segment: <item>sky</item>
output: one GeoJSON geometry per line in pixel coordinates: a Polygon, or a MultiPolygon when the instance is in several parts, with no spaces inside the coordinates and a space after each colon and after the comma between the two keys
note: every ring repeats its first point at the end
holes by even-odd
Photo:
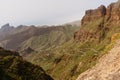
{"type": "Polygon", "coordinates": [[[57,25],[78,20],[81,20],[85,12],[85,10],[91,9],[95,9],[96,8],[102,4],[104,4],[106,6],[112,2],[118,1],[116,0],[0,0],[0,26],[4,24],[9,23],[13,26],[24,25],[55,25],[53,24],[57,25]]]}

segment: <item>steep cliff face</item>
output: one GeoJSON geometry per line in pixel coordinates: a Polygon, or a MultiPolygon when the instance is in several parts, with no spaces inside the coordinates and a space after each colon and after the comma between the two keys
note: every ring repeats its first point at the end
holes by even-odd
{"type": "Polygon", "coordinates": [[[110,21],[118,24],[120,21],[120,1],[116,2],[118,3],[113,3],[108,6],[107,8],[107,12],[105,13],[107,13],[108,21],[110,21]]]}
{"type": "Polygon", "coordinates": [[[107,8],[103,5],[102,5],[96,9],[92,10],[88,10],[85,12],[85,16],[83,18],[81,22],[81,26],[82,26],[80,30],[74,34],[74,38],[75,40],[84,41],[88,40],[93,41],[98,40],[100,43],[99,39],[100,40],[105,37],[106,33],[109,31],[109,27],[111,29],[109,25],[111,24],[114,25],[119,25],[120,23],[120,0],[115,3],[110,4],[107,8]],[[101,32],[102,30],[102,34],[101,32]]]}
{"type": "Polygon", "coordinates": [[[101,6],[94,10],[88,10],[85,12],[85,16],[83,18],[81,24],[82,22],[82,25],[88,24],[90,22],[94,21],[96,19],[104,17],[106,14],[106,7],[103,5],[101,5],[101,6]]]}
{"type": "Polygon", "coordinates": [[[89,23],[97,19],[106,17],[107,15],[107,20],[110,21],[112,21],[118,23],[120,22],[120,1],[118,1],[118,2],[110,4],[107,8],[103,5],[102,5],[96,9],[94,10],[87,10],[85,13],[85,15],[82,20],[82,25],[88,24],[89,23]]]}

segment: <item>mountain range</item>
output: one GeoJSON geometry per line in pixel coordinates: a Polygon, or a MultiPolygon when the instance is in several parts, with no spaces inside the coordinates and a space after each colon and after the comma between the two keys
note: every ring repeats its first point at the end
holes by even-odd
{"type": "MultiPolygon", "coordinates": [[[[82,19],[80,25],[79,22],[81,21],[76,21],[72,23],[67,23],[63,25],[55,26],[35,26],[33,25],[29,26],[21,25],[17,27],[13,27],[8,24],[3,25],[1,29],[0,30],[0,46],[8,50],[16,51],[20,52],[20,56],[16,53],[14,54],[15,58],[19,56],[19,59],[14,61],[16,61],[20,60],[22,65],[26,59],[25,63],[33,66],[36,65],[41,69],[41,66],[44,70],[42,71],[47,73],[50,74],[52,78],[48,79],[49,80],[53,78],[56,80],[119,80],[120,78],[119,69],[120,71],[120,67],[119,63],[120,59],[119,53],[120,55],[120,0],[116,2],[112,3],[106,7],[106,6],[102,5],[95,9],[91,9],[86,11],[85,14],[82,19]]],[[[28,75],[38,76],[40,75],[37,75],[30,74],[28,75]]],[[[22,77],[19,79],[24,80],[22,77]]],[[[32,77],[31,80],[34,80],[32,77]]],[[[9,58],[7,59],[11,59],[11,57],[9,58]]],[[[5,68],[3,71],[6,70],[5,68]]],[[[27,69],[26,67],[25,70],[27,69]]],[[[29,71],[24,71],[27,72],[29,71]]]]}
{"type": "Polygon", "coordinates": [[[8,24],[4,24],[0,30],[0,34],[1,32],[0,37],[1,37],[0,40],[0,46],[6,49],[11,50],[22,51],[20,52],[26,54],[26,52],[25,51],[30,48],[31,49],[35,51],[40,51],[50,48],[58,46],[70,40],[71,37],[72,39],[73,34],[79,27],[80,26],[75,26],[75,23],[74,26],[69,24],[67,24],[59,26],[37,26],[31,25],[33,26],[27,26],[21,25],[17,27],[13,27],[8,24]]]}

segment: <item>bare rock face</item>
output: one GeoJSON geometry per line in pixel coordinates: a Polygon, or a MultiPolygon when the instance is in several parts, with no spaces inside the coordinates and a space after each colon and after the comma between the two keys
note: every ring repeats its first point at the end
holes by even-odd
{"type": "Polygon", "coordinates": [[[120,22],[120,0],[119,0],[115,3],[111,3],[107,8],[103,5],[102,5],[96,9],[94,10],[88,10],[85,12],[85,16],[83,18],[81,24],[82,22],[82,26],[83,25],[87,24],[97,19],[105,17],[109,17],[108,18],[107,20],[111,22],[118,23],[120,22]]]}
{"type": "Polygon", "coordinates": [[[77,80],[120,80],[120,40],[117,40],[114,46],[108,53],[109,54],[107,54],[102,57],[101,58],[96,66],[93,67],[93,68],[86,71],[79,76],[77,80]]]}
{"type": "Polygon", "coordinates": [[[120,0],[116,3],[113,3],[108,6],[107,9],[107,13],[106,11],[107,15],[106,16],[108,17],[108,21],[113,22],[118,24],[120,21],[120,0]]]}
{"type": "Polygon", "coordinates": [[[74,34],[74,38],[75,40],[79,40],[80,42],[83,41],[90,39],[94,40],[97,39],[101,39],[101,37],[103,38],[105,35],[106,31],[110,30],[109,29],[105,24],[107,23],[108,24],[112,24],[110,23],[115,24],[120,24],[120,0],[119,0],[115,3],[111,3],[107,8],[103,5],[102,5],[96,9],[92,10],[88,10],[85,12],[85,16],[83,18],[81,22],[81,26],[82,26],[80,30],[74,34]],[[90,28],[91,30],[93,27],[90,26],[94,26],[95,29],[96,27],[95,31],[90,32],[90,28]],[[85,30],[86,28],[84,30],[84,26],[85,28],[87,24],[87,28],[90,27],[89,30],[85,30]],[[100,19],[100,22],[96,22],[99,24],[95,25],[94,24],[97,24],[96,23],[95,21],[99,21],[100,19]],[[100,33],[102,29],[103,31],[102,30],[102,34],[101,36],[101,32],[99,35],[99,31],[100,33]],[[93,25],[89,25],[90,24],[93,22],[93,25]]]}
{"type": "Polygon", "coordinates": [[[9,31],[15,27],[11,26],[10,25],[8,22],[7,24],[3,25],[0,30],[1,31],[5,32],[8,31],[9,31]]]}
{"type": "Polygon", "coordinates": [[[90,39],[92,40],[90,41],[94,41],[94,39],[96,39],[100,36],[96,36],[96,34],[94,33],[92,33],[88,31],[84,30],[80,30],[80,31],[75,33],[74,36],[74,38],[77,42],[77,40],[81,42],[87,41],[86,40],[90,39]],[[93,39],[91,39],[91,38],[92,38],[93,39]]]}
{"type": "Polygon", "coordinates": [[[104,17],[106,14],[106,7],[103,5],[101,5],[101,6],[94,10],[88,10],[85,12],[85,16],[83,18],[81,24],[82,22],[82,25],[86,24],[95,20],[96,19],[104,17]]]}
{"type": "MultiPolygon", "coordinates": [[[[87,25],[90,23],[95,21],[96,20],[101,18],[102,19],[105,17],[106,13],[106,7],[103,5],[101,5],[101,6],[94,10],[87,10],[85,13],[85,15],[82,20],[81,23],[82,26],[87,25]]],[[[85,42],[83,41],[89,40],[93,41],[97,39],[99,42],[99,38],[101,37],[100,33],[97,32],[99,31],[91,32],[89,31],[91,30],[87,30],[83,28],[81,28],[80,31],[79,31],[74,34],[74,38],[75,40],[79,40],[81,42],[85,42]]],[[[99,27],[103,28],[104,27],[102,22],[101,24],[100,22],[100,24],[95,27],[98,27],[99,30],[99,27]]]]}

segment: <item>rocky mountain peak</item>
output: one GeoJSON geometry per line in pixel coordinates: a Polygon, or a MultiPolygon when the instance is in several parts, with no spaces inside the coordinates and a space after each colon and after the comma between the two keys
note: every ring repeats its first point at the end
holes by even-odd
{"type": "Polygon", "coordinates": [[[2,32],[3,31],[7,31],[15,27],[9,25],[11,24],[8,23],[6,24],[1,27],[2,32]]]}
{"type": "Polygon", "coordinates": [[[1,27],[1,31],[8,31],[14,28],[12,25],[11,27],[9,23],[6,24],[1,27]]]}
{"type": "Polygon", "coordinates": [[[85,15],[82,20],[82,25],[85,25],[97,19],[107,17],[108,19],[106,20],[114,23],[117,23],[117,25],[120,21],[120,14],[119,16],[120,12],[120,0],[119,0],[115,3],[111,3],[107,8],[103,5],[100,6],[96,9],[91,9],[86,11],[85,14],[85,15]]]}
{"type": "Polygon", "coordinates": [[[118,24],[120,21],[120,14],[119,16],[120,12],[120,0],[118,0],[118,2],[110,4],[107,8],[107,15],[106,16],[108,17],[108,21],[118,24]]]}
{"type": "Polygon", "coordinates": [[[99,6],[97,9],[92,9],[88,10],[85,12],[85,16],[82,18],[81,22],[81,26],[85,26],[90,25],[88,28],[90,29],[94,27],[94,28],[98,28],[96,30],[98,31],[93,31],[95,32],[88,30],[86,31],[83,27],[79,30],[81,31],[79,31],[74,34],[74,38],[75,40],[84,41],[87,39],[92,39],[90,38],[94,39],[98,39],[98,42],[100,38],[101,40],[101,36],[103,38],[105,34],[103,33],[105,33],[109,30],[108,26],[103,25],[106,24],[104,23],[116,25],[120,24],[120,0],[116,1],[118,2],[111,3],[109,6],[105,7],[104,5],[99,6]],[[97,32],[101,31],[101,29],[105,29],[104,30],[102,35],[97,32]]]}
{"type": "Polygon", "coordinates": [[[1,29],[10,27],[10,24],[8,23],[6,24],[4,24],[1,28],[1,29]]]}
{"type": "Polygon", "coordinates": [[[83,18],[81,22],[83,26],[84,25],[87,24],[92,21],[96,19],[98,19],[105,16],[106,14],[106,7],[103,5],[102,5],[96,9],[92,10],[94,9],[87,10],[85,13],[85,16],[83,18]]]}

